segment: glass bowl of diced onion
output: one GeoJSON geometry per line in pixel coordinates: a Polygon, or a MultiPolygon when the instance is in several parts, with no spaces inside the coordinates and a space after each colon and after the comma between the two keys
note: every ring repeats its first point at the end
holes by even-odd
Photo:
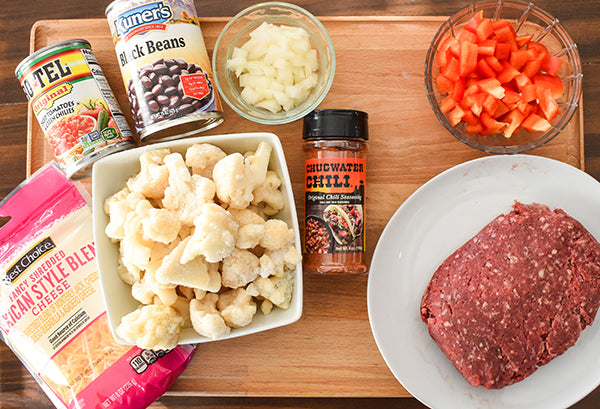
{"type": "MultiPolygon", "coordinates": [[[[426,57],[425,72],[425,83],[428,98],[435,114],[443,126],[459,140],[470,146],[485,152],[497,154],[510,154],[526,152],[546,144],[564,130],[577,110],[581,98],[582,76],[581,64],[577,47],[565,29],[556,18],[533,4],[519,1],[485,0],[473,4],[459,11],[443,23],[434,37],[426,57]],[[472,94],[466,102],[465,97],[459,98],[456,111],[450,105],[457,100],[446,97],[466,91],[473,82],[469,77],[491,83],[490,78],[499,78],[503,88],[489,91],[493,94],[498,90],[512,98],[498,98],[502,103],[495,115],[479,109],[474,111],[477,115],[473,118],[473,106],[480,108],[479,104],[472,102],[476,99],[472,94]],[[446,56],[454,56],[459,62],[459,73],[468,71],[468,64],[460,65],[461,46],[464,41],[478,44],[476,69],[464,77],[467,85],[463,91],[457,81],[446,82],[446,76],[453,76],[448,61],[441,53],[446,50],[446,56]],[[529,95],[523,85],[531,83],[539,84],[533,80],[537,74],[542,74],[540,82],[549,76],[559,78],[562,83],[562,94],[553,95],[551,103],[559,111],[549,112],[547,100],[542,86],[538,86],[535,96],[529,95]],[[497,47],[504,35],[511,31],[515,34],[517,45],[513,45],[509,55],[496,70],[492,66],[504,52],[497,47]],[[534,74],[524,65],[541,54],[544,49],[549,56],[534,74]],[[502,72],[508,62],[515,63],[518,73],[527,75],[507,81],[512,76],[502,72]],[[521,67],[517,57],[524,55],[537,46],[538,48],[521,67]],[[452,37],[459,40],[460,45],[452,49],[445,48],[453,41],[452,37]],[[498,123],[507,123],[494,131],[490,117],[498,123]],[[516,94],[529,104],[515,102],[516,94]],[[538,115],[525,122],[532,113],[538,115]],[[518,49],[514,61],[511,55],[518,49]],[[502,21],[510,24],[503,28],[502,21]],[[467,115],[460,119],[463,110],[467,115]],[[487,24],[481,24],[481,19],[485,19],[487,24]],[[490,64],[479,63],[482,59],[490,64]],[[480,125],[484,122],[491,126],[480,125]],[[559,62],[559,65],[547,62],[559,62]],[[460,33],[471,31],[466,35],[460,33]],[[525,106],[530,105],[533,111],[525,106]]],[[[468,46],[464,46],[465,54],[463,62],[468,61],[468,46]]],[[[485,86],[475,91],[485,91],[485,86]]]]}
{"type": "Polygon", "coordinates": [[[333,82],[336,62],[333,44],[327,31],[321,22],[309,12],[295,5],[281,2],[268,2],[254,5],[243,10],[231,19],[222,30],[215,44],[212,59],[212,66],[216,86],[223,100],[239,115],[254,122],[271,125],[288,123],[303,117],[318,106],[326,96],[333,82]]]}

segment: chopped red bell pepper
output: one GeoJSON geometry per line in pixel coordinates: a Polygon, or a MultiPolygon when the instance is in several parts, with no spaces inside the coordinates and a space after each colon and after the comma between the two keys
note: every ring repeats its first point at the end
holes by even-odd
{"type": "Polygon", "coordinates": [[[459,75],[464,77],[472,73],[476,69],[477,65],[478,46],[470,41],[464,41],[461,45],[460,57],[459,64],[459,75]]]}
{"type": "Polygon", "coordinates": [[[564,86],[558,74],[563,62],[561,58],[549,54],[547,48],[539,42],[533,40],[534,34],[518,35],[510,22],[503,19],[494,21],[483,16],[483,11],[479,11],[469,19],[463,30],[455,36],[448,36],[440,43],[436,60],[440,68],[440,73],[437,77],[438,88],[445,96],[440,103],[440,108],[448,117],[454,127],[464,121],[467,132],[485,135],[503,133],[508,139],[522,128],[533,133],[551,129],[550,121],[554,120],[560,112],[557,100],[564,93],[564,86]]]}
{"type": "Polygon", "coordinates": [[[530,132],[546,132],[550,130],[552,126],[547,120],[532,112],[522,123],[523,128],[530,132]]]}

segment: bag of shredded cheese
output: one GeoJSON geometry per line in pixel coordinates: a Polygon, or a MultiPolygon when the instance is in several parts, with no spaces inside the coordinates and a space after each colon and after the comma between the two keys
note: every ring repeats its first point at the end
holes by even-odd
{"type": "Polygon", "coordinates": [[[92,215],[87,194],[65,176],[55,163],[51,162],[25,181],[0,203],[0,222],[4,223],[0,228],[0,337],[15,353],[33,375],[57,408],[144,408],[160,397],[186,367],[194,351],[194,345],[179,346],[169,351],[152,351],[116,343],[109,328],[97,267],[92,228],[92,215]]]}

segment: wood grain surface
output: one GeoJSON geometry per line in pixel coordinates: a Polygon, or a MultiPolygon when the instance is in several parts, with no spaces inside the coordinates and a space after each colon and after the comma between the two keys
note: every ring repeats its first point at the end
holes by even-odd
{"type": "MultiPolygon", "coordinates": [[[[247,340],[240,338],[200,347],[188,369],[165,396],[151,407],[336,408],[421,408],[425,406],[412,399],[393,377],[378,354],[368,326],[365,277],[331,277],[309,276],[305,277],[305,311],[301,322],[252,337],[267,353],[259,360],[247,340]],[[277,342],[285,344],[272,351],[266,347],[277,342]],[[251,354],[247,361],[237,359],[251,354]]],[[[325,21],[339,49],[355,49],[338,54],[338,64],[349,67],[348,78],[337,77],[331,92],[323,103],[324,107],[353,107],[369,111],[373,132],[379,136],[370,141],[369,164],[378,164],[369,170],[369,180],[379,181],[369,192],[368,203],[389,203],[384,211],[369,213],[369,255],[383,227],[393,211],[409,194],[432,176],[455,164],[482,155],[467,148],[448,135],[440,142],[439,138],[444,132],[427,105],[422,85],[423,53],[440,19],[429,19],[429,25],[420,23],[411,27],[411,32],[420,32],[418,36],[396,38],[389,58],[381,66],[369,67],[375,42],[371,31],[380,26],[384,38],[389,24],[364,23],[373,27],[344,31],[336,19],[325,21]],[[367,66],[367,81],[375,76],[373,95],[382,95],[393,102],[383,109],[373,101],[354,100],[355,93],[351,87],[357,75],[365,75],[362,66],[367,66]],[[387,163],[401,170],[396,176],[389,175],[387,163]]],[[[30,32],[34,22],[40,19],[93,18],[102,21],[105,4],[53,0],[44,3],[44,14],[31,2],[7,5],[0,12],[0,69],[0,109],[3,137],[0,141],[0,196],[4,196],[22,180],[27,172],[46,160],[45,146],[35,153],[27,143],[27,105],[13,73],[15,65],[28,54],[30,32]],[[27,151],[31,160],[27,166],[27,151]]],[[[559,17],[579,46],[584,72],[583,124],[578,122],[573,133],[560,135],[556,140],[532,153],[562,160],[585,169],[596,178],[600,179],[600,126],[595,112],[600,101],[599,1],[541,2],[535,3],[559,17]],[[582,128],[585,133],[585,146],[573,145],[574,136],[582,128]],[[585,163],[580,156],[585,151],[585,163]]],[[[380,16],[389,17],[449,15],[469,2],[459,1],[409,1],[383,2],[375,1],[297,2],[318,16],[380,16]]],[[[3,344],[0,350],[0,408],[25,408],[51,407],[50,403],[28,373],[3,344]]],[[[267,129],[288,138],[298,137],[298,143],[284,139],[289,169],[301,169],[303,158],[300,146],[301,124],[293,123],[267,129]]],[[[201,17],[231,16],[253,2],[209,1],[196,4],[201,17]]],[[[115,56],[101,46],[108,26],[94,28],[90,41],[117,94],[120,78],[104,66],[115,56]]],[[[225,109],[226,122],[211,133],[219,133],[251,130],[264,131],[264,127],[233,117],[233,112],[225,109]]],[[[600,391],[596,391],[573,407],[580,409],[597,408],[600,404],[600,391]]],[[[212,44],[222,18],[203,25],[207,44],[212,44]]],[[[295,194],[298,202],[301,178],[293,175],[295,194]]],[[[80,22],[81,33],[90,26],[87,22],[80,22]]],[[[69,28],[69,21],[59,22],[59,27],[69,28]]],[[[406,27],[408,21],[393,23],[406,27]]],[[[46,27],[47,23],[39,23],[38,28],[46,27]]]]}

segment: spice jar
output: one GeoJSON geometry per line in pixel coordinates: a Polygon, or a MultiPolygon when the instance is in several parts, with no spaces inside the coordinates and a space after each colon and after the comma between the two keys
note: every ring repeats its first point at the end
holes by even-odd
{"type": "Polygon", "coordinates": [[[315,110],[305,117],[303,133],[305,157],[305,209],[303,269],[307,272],[326,274],[354,274],[367,272],[367,266],[364,261],[364,254],[366,246],[365,220],[366,160],[368,133],[368,114],[361,111],[336,109],[315,110]]]}

